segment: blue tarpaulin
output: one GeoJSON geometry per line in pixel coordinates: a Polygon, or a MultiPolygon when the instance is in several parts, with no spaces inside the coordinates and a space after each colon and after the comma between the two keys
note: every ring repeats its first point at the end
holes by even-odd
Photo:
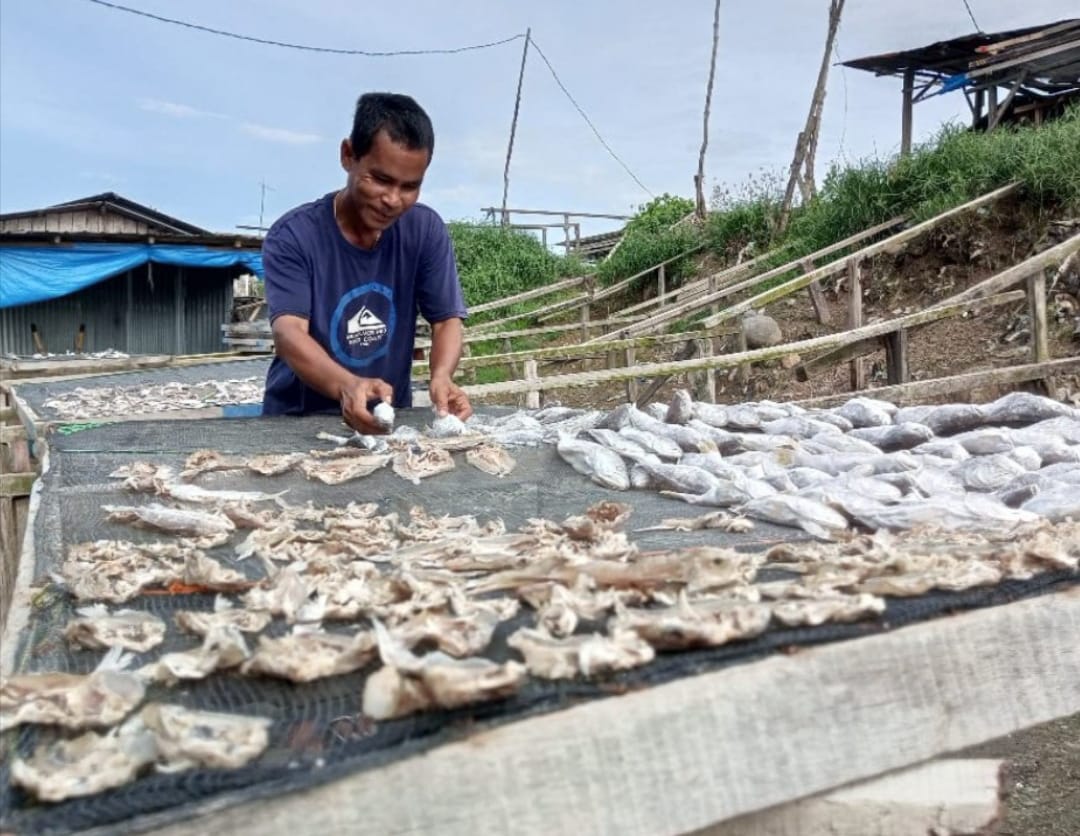
{"type": "Polygon", "coordinates": [[[126,243],[76,243],[62,246],[16,246],[0,247],[0,308],[19,306],[64,296],[149,262],[189,267],[220,268],[241,265],[260,277],[264,275],[261,252],[248,250],[217,248],[195,245],[126,243]]]}

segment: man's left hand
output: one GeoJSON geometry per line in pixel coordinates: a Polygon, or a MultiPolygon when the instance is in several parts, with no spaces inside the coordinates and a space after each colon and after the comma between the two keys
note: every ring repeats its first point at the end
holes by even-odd
{"type": "Polygon", "coordinates": [[[465,392],[448,378],[439,377],[431,379],[429,393],[433,408],[440,417],[451,413],[464,422],[474,413],[465,392]]]}

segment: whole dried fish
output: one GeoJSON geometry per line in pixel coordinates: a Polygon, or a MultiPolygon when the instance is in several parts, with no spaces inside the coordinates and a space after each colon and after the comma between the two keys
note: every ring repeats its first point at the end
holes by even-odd
{"type": "Polygon", "coordinates": [[[530,674],[546,679],[569,679],[581,675],[586,677],[639,667],[652,661],[655,656],[654,648],[631,630],[614,630],[610,636],[591,634],[555,638],[542,631],[522,627],[507,639],[507,644],[521,653],[530,674]]]}
{"type": "Polygon", "coordinates": [[[105,649],[116,647],[137,652],[145,652],[163,642],[166,627],[161,619],[148,613],[127,609],[118,610],[110,614],[106,606],[99,604],[76,609],[78,617],[69,622],[64,631],[65,638],[72,643],[88,649],[105,649]]]}
{"type": "Polygon", "coordinates": [[[272,494],[265,493],[260,491],[250,491],[210,489],[191,484],[180,482],[162,484],[159,492],[178,501],[200,504],[212,504],[269,501],[278,501],[288,490],[272,494]]]}
{"type": "Polygon", "coordinates": [[[707,425],[717,428],[725,428],[728,422],[727,408],[719,405],[706,402],[695,402],[693,405],[692,418],[696,419],[707,425]]]}
{"type": "Polygon", "coordinates": [[[144,699],[145,687],[137,676],[121,669],[128,661],[119,648],[112,648],[91,674],[35,673],[12,676],[0,683],[0,733],[23,723],[59,725],[71,729],[111,726],[120,721],[144,699]]]}
{"type": "Polygon", "coordinates": [[[636,444],[647,452],[652,454],[665,461],[675,461],[679,459],[683,452],[681,447],[669,438],[657,436],[651,433],[627,425],[617,430],[619,435],[636,444]]]}
{"type": "Polygon", "coordinates": [[[203,449],[194,452],[188,456],[184,463],[183,469],[180,474],[181,479],[187,481],[195,478],[205,472],[242,469],[245,465],[244,461],[234,456],[227,456],[217,451],[209,449],[203,449]]]}
{"type": "Polygon", "coordinates": [[[660,461],[656,454],[649,452],[636,442],[613,430],[601,428],[596,428],[585,431],[590,440],[609,448],[630,461],[635,462],[644,460],[653,461],[660,461]]]}
{"type": "Polygon", "coordinates": [[[689,518],[665,518],[655,525],[634,530],[640,532],[667,530],[684,532],[715,529],[733,533],[742,533],[752,530],[754,526],[753,522],[743,517],[733,515],[722,510],[718,510],[695,517],[689,518]]]}
{"type": "Polygon", "coordinates": [[[392,636],[380,622],[375,621],[379,650],[384,666],[366,679],[363,694],[363,713],[374,720],[386,720],[433,708],[451,709],[474,703],[509,697],[518,691],[526,677],[526,666],[512,660],[501,664],[479,657],[456,659],[436,651],[417,658],[392,636]]]}
{"type": "Polygon", "coordinates": [[[880,529],[899,530],[931,525],[952,531],[968,529],[990,531],[1006,531],[1014,529],[1021,524],[1037,521],[1038,517],[1030,512],[1010,508],[996,500],[976,494],[950,496],[944,501],[940,498],[907,501],[893,506],[884,506],[874,509],[861,509],[855,514],[859,523],[875,530],[880,529]]]}
{"type": "Polygon", "coordinates": [[[951,437],[950,440],[959,444],[972,455],[989,455],[1010,452],[1016,445],[1011,433],[1007,430],[995,427],[988,427],[959,434],[951,437]]]}
{"type": "Polygon", "coordinates": [[[682,450],[692,452],[705,452],[717,450],[716,444],[707,437],[689,426],[668,423],[652,417],[633,407],[629,412],[629,421],[631,426],[654,435],[668,438],[678,444],[682,450]]]}
{"type": "Polygon", "coordinates": [[[865,440],[881,450],[887,452],[912,448],[930,441],[935,436],[930,428],[921,424],[909,422],[895,425],[870,427],[852,430],[849,437],[865,440]]]}
{"type": "Polygon", "coordinates": [[[322,678],[344,674],[359,670],[375,658],[376,644],[374,634],[365,630],[349,635],[325,632],[318,628],[309,630],[294,630],[292,634],[276,638],[261,636],[255,654],[240,668],[244,675],[264,675],[296,682],[309,682],[322,678]]]}
{"type": "Polygon", "coordinates": [[[719,479],[711,473],[701,468],[687,465],[643,462],[634,465],[633,469],[643,471],[648,474],[651,484],[658,489],[688,494],[698,495],[705,494],[717,485],[719,479]]]}
{"type": "Polygon", "coordinates": [[[620,456],[612,450],[602,445],[587,441],[575,439],[563,434],[557,444],[558,455],[579,473],[588,477],[601,486],[616,490],[627,490],[630,485],[628,472],[620,456]]]}
{"type": "Polygon", "coordinates": [[[244,463],[248,469],[258,474],[266,476],[279,475],[296,467],[306,456],[302,453],[287,453],[283,454],[263,454],[250,456],[245,459],[244,463]]]}
{"type": "Polygon", "coordinates": [[[237,769],[259,756],[268,746],[268,729],[271,724],[270,719],[233,714],[192,710],[175,705],[150,703],[140,712],[139,720],[152,734],[156,743],[157,755],[165,771],[173,771],[195,767],[222,769],[237,769]]]}
{"type": "Polygon", "coordinates": [[[235,525],[225,515],[218,513],[172,508],[156,503],[140,506],[122,506],[106,505],[101,507],[107,512],[109,521],[126,523],[136,527],[168,532],[173,534],[215,539],[230,536],[235,530],[235,525]]]}
{"type": "Polygon", "coordinates": [[[481,471],[500,478],[509,474],[516,467],[516,462],[503,446],[493,443],[489,443],[466,451],[466,461],[481,471]]]}
{"type": "Polygon", "coordinates": [[[808,439],[821,434],[842,434],[842,430],[830,422],[799,416],[791,416],[762,423],[761,430],[768,435],[784,435],[792,437],[808,439]]]}
{"type": "Polygon", "coordinates": [[[883,401],[860,397],[851,399],[833,411],[837,414],[846,419],[856,428],[862,428],[876,426],[887,426],[893,423],[893,417],[898,409],[893,404],[883,401]]]}
{"type": "Polygon", "coordinates": [[[976,491],[988,492],[999,490],[1016,477],[1026,472],[1025,468],[1003,455],[988,455],[974,457],[956,466],[952,471],[962,482],[966,488],[976,491]]]}
{"type": "Polygon", "coordinates": [[[421,479],[428,478],[454,469],[455,465],[451,454],[446,450],[435,448],[429,448],[417,450],[411,447],[403,451],[397,453],[394,457],[392,466],[395,473],[415,485],[419,485],[421,479]]]}
{"type": "Polygon", "coordinates": [[[982,407],[972,404],[947,404],[930,409],[922,420],[908,418],[902,420],[903,409],[895,418],[896,422],[900,424],[904,420],[913,420],[917,423],[923,423],[931,429],[937,436],[948,436],[979,427],[986,423],[988,416],[982,407]]]}
{"type": "Polygon", "coordinates": [[[982,407],[988,422],[1006,424],[1029,424],[1058,417],[1073,418],[1078,417],[1076,409],[1053,399],[1024,392],[1012,392],[982,407]]]}
{"type": "Polygon", "coordinates": [[[776,494],[751,500],[740,508],[741,512],[748,516],[784,525],[798,526],[813,536],[822,539],[831,539],[848,527],[847,521],[840,513],[821,503],[801,496],[776,494]]]}
{"type": "Polygon", "coordinates": [[[1075,485],[1063,487],[1054,491],[1041,492],[1025,502],[1020,506],[1023,511],[1038,514],[1054,522],[1058,522],[1070,519],[1076,521],[1080,521],[1080,489],[1075,485]]]}

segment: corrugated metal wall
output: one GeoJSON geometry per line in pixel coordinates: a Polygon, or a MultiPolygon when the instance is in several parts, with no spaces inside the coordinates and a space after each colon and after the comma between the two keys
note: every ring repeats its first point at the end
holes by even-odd
{"type": "Polygon", "coordinates": [[[46,232],[67,233],[77,232],[145,234],[150,231],[148,224],[116,213],[84,210],[68,211],[44,211],[32,216],[6,219],[0,220],[0,232],[46,232]]]}
{"type": "Polygon", "coordinates": [[[233,294],[232,279],[244,271],[238,267],[225,270],[181,268],[157,264],[140,267],[128,274],[119,275],[65,297],[20,307],[0,309],[0,353],[26,355],[35,353],[29,324],[36,324],[49,352],[60,353],[73,350],[79,324],[85,323],[87,332],[84,351],[93,352],[112,348],[131,354],[197,354],[224,350],[220,325],[229,321],[233,294]]]}

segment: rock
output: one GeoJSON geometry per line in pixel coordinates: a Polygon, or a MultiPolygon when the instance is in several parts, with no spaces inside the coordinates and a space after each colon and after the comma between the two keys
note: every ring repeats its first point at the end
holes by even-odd
{"type": "Polygon", "coordinates": [[[742,326],[746,339],[747,345],[750,349],[767,347],[779,344],[783,341],[783,336],[779,326],[775,320],[763,314],[751,314],[743,319],[742,326]]]}
{"type": "Polygon", "coordinates": [[[789,354],[782,357],[780,361],[782,368],[789,370],[800,364],[801,360],[800,354],[795,353],[789,354]]]}

